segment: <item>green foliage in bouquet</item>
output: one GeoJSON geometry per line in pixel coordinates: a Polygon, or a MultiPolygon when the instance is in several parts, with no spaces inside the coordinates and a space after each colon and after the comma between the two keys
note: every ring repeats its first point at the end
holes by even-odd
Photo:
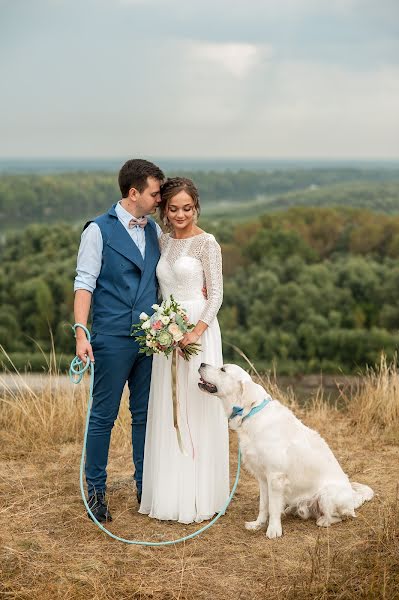
{"type": "Polygon", "coordinates": [[[148,356],[159,353],[169,356],[177,347],[185,360],[189,360],[193,355],[197,355],[201,347],[200,344],[195,343],[189,344],[183,348],[179,348],[179,343],[186,333],[192,331],[195,325],[190,323],[185,309],[176,302],[172,295],[171,297],[160,304],[151,305],[155,312],[150,316],[143,312],[140,315],[140,322],[132,325],[132,330],[131,334],[136,340],[140,347],[139,352],[148,356]]]}

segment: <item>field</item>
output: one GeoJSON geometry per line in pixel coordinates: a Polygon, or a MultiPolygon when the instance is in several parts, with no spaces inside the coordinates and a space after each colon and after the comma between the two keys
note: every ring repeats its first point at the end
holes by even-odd
{"type": "MultiPolygon", "coordinates": [[[[251,533],[244,529],[243,523],[256,517],[258,496],[255,481],[243,470],[236,494],[226,514],[211,529],[192,541],[164,548],[130,546],[114,541],[98,530],[87,517],[80,497],[78,478],[86,399],[86,387],[58,387],[55,378],[49,377],[47,386],[40,392],[25,387],[16,376],[14,390],[0,399],[0,442],[2,450],[0,462],[0,597],[9,599],[130,600],[260,599],[394,599],[399,597],[399,511],[398,490],[399,458],[398,432],[399,412],[399,379],[394,368],[382,363],[378,371],[370,372],[363,387],[344,400],[345,409],[340,411],[325,402],[322,391],[303,410],[292,395],[283,394],[271,380],[268,385],[274,395],[290,405],[306,424],[318,429],[327,440],[351,479],[369,484],[375,491],[375,498],[357,511],[357,519],[345,521],[328,529],[317,528],[314,522],[287,517],[283,520],[284,536],[279,540],[268,541],[263,532],[251,533]]],[[[109,498],[114,517],[110,530],[129,539],[158,541],[178,538],[200,527],[153,521],[138,513],[132,481],[128,410],[124,402],[112,439],[109,469],[109,498]]],[[[236,435],[231,434],[231,478],[235,474],[237,450],[236,435]]]]}

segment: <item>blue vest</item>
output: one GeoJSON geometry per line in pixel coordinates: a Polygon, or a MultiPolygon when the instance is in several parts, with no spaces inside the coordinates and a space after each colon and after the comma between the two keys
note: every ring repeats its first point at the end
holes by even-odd
{"type": "Polygon", "coordinates": [[[103,240],[102,266],[96,284],[92,299],[92,332],[118,336],[130,336],[132,324],[138,323],[140,313],[144,311],[148,314],[153,314],[152,304],[156,303],[158,286],[156,276],[156,266],[160,257],[160,252],[156,227],[154,222],[150,220],[145,228],[146,247],[144,260],[139,250],[118,218],[114,206],[107,212],[93,220],[99,226],[103,240]]]}

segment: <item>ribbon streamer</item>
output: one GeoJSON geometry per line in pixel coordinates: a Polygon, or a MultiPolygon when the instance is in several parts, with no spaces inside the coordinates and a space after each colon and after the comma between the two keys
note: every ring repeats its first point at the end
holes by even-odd
{"type": "Polygon", "coordinates": [[[172,371],[172,388],[173,410],[173,421],[179,447],[180,451],[184,456],[188,456],[188,453],[185,448],[182,438],[179,425],[180,407],[179,401],[178,378],[178,348],[172,352],[172,363],[171,367],[172,371]]]}

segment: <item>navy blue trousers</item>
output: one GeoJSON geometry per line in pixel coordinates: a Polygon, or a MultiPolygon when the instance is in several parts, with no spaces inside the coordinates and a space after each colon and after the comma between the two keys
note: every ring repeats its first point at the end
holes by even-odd
{"type": "Polygon", "coordinates": [[[106,490],[107,466],[111,432],[118,413],[122,394],[126,381],[130,391],[129,407],[132,417],[132,438],[133,460],[135,467],[135,477],[137,489],[141,494],[144,451],[148,403],[151,378],[152,358],[138,353],[139,348],[137,343],[130,337],[113,336],[95,333],[92,337],[92,344],[95,361],[93,400],[89,423],[86,450],[85,472],[89,495],[106,490]]]}

